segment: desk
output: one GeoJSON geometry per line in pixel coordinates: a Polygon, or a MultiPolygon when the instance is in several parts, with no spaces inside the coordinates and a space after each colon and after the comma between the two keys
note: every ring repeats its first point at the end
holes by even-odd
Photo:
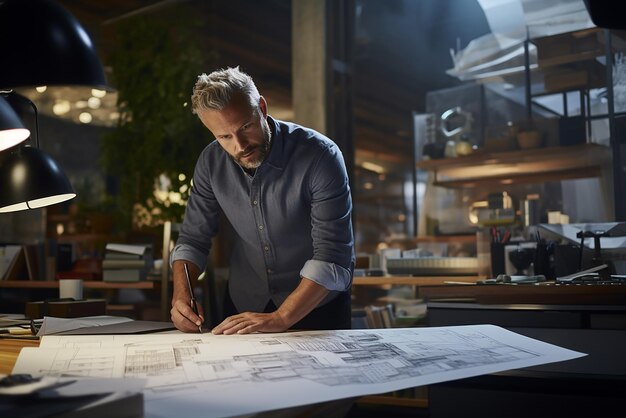
{"type": "Polygon", "coordinates": [[[399,276],[390,275],[386,276],[358,276],[353,278],[353,286],[407,285],[418,286],[442,286],[447,285],[448,282],[459,282],[474,283],[485,278],[484,276],[399,276]]]}
{"type": "MultiPolygon", "coordinates": [[[[543,305],[515,304],[507,305],[449,302],[428,302],[428,326],[449,326],[469,324],[492,323],[529,337],[588,354],[577,359],[438,384],[429,386],[429,418],[440,418],[453,416],[494,418],[505,415],[510,418],[564,417],[568,418],[606,416],[622,416],[626,389],[626,357],[624,352],[626,345],[626,306],[594,305],[543,305]]],[[[522,294],[532,296],[531,290],[539,292],[547,287],[486,285],[488,286],[468,286],[474,291],[484,290],[494,292],[491,296],[501,295],[500,289],[511,293],[504,294],[502,300],[517,296],[515,289],[522,288],[522,294]]],[[[577,294],[583,286],[567,286],[557,289],[577,294]]],[[[467,292],[464,296],[471,295],[480,300],[479,293],[467,292]]],[[[591,295],[601,289],[593,288],[591,295]]]]}
{"type": "MultiPolygon", "coordinates": [[[[307,418],[337,418],[344,417],[352,407],[356,399],[354,398],[347,398],[338,400],[309,405],[264,412],[248,415],[248,418],[292,418],[296,417],[307,418]]],[[[20,350],[25,347],[39,347],[39,340],[35,340],[11,338],[0,338],[0,374],[10,374],[19,355],[20,350]]],[[[111,411],[111,416],[116,415],[111,411]]]]}
{"type": "Polygon", "coordinates": [[[419,289],[423,286],[437,287],[446,286],[451,282],[459,282],[473,284],[478,280],[484,279],[484,276],[408,276],[389,275],[385,276],[357,276],[353,278],[352,285],[353,302],[357,305],[367,305],[372,303],[372,293],[380,292],[382,288],[386,291],[390,290],[393,286],[412,286],[413,297],[418,297],[419,289]]]}
{"type": "Polygon", "coordinates": [[[463,303],[445,302],[427,302],[427,326],[444,326],[482,324],[489,323],[507,328],[512,327],[545,328],[576,329],[617,329],[626,330],[626,305],[551,305],[529,304],[483,304],[467,302],[463,303]]]}
{"type": "Polygon", "coordinates": [[[495,418],[505,416],[510,418],[565,417],[571,418],[608,417],[623,417],[624,395],[626,388],[626,358],[623,351],[626,346],[626,331],[582,329],[531,328],[508,328],[520,334],[589,354],[587,356],[572,360],[454,381],[429,386],[429,418],[441,418],[453,416],[495,418]]]}
{"type": "Polygon", "coordinates": [[[493,285],[446,285],[430,286],[426,285],[418,287],[418,296],[428,301],[457,299],[472,300],[478,303],[489,304],[514,304],[518,303],[541,304],[569,304],[598,305],[626,305],[626,284],[534,284],[517,285],[513,284],[495,284],[493,285]]]}
{"type": "Polygon", "coordinates": [[[9,374],[11,373],[17,359],[22,348],[27,347],[39,347],[39,340],[12,338],[0,338],[0,374],[9,374]]]}

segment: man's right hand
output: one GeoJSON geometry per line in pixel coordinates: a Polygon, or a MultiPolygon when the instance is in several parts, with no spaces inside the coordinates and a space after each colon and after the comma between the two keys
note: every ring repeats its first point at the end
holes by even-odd
{"type": "Polygon", "coordinates": [[[187,264],[190,280],[193,284],[199,275],[199,268],[190,262],[185,260],[175,260],[172,266],[173,291],[171,315],[171,319],[176,328],[184,332],[200,332],[200,328],[204,320],[203,309],[201,305],[196,302],[197,310],[198,314],[196,315],[193,310],[191,304],[192,296],[190,293],[190,287],[185,268],[187,264]]]}
{"type": "Polygon", "coordinates": [[[199,332],[199,327],[204,323],[203,309],[200,303],[196,303],[199,315],[196,315],[193,311],[190,304],[190,298],[185,299],[176,299],[172,301],[171,319],[176,328],[184,332],[199,332]]]}

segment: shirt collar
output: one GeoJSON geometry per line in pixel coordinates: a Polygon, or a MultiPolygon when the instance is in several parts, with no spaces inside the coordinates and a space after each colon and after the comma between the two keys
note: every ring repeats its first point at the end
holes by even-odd
{"type": "Polygon", "coordinates": [[[264,162],[270,166],[282,170],[285,165],[285,156],[283,132],[282,131],[279,122],[268,115],[267,120],[269,126],[272,133],[271,146],[269,154],[264,162]]]}

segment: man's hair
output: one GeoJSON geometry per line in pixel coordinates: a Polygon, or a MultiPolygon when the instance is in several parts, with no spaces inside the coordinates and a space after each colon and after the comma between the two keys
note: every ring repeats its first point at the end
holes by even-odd
{"type": "Polygon", "coordinates": [[[193,90],[191,99],[192,103],[192,113],[196,114],[200,111],[207,110],[221,110],[225,108],[236,94],[240,94],[247,98],[252,108],[256,108],[259,105],[260,95],[254,82],[249,75],[239,70],[238,66],[236,67],[217,70],[209,74],[201,74],[198,78],[193,90]]]}

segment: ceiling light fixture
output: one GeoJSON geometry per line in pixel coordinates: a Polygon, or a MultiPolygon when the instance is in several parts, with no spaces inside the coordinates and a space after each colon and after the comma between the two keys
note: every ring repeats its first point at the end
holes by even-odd
{"type": "Polygon", "coordinates": [[[384,167],[378,164],[373,163],[368,161],[364,161],[360,164],[362,168],[367,170],[372,171],[378,174],[383,174],[385,171],[384,167]]]}

